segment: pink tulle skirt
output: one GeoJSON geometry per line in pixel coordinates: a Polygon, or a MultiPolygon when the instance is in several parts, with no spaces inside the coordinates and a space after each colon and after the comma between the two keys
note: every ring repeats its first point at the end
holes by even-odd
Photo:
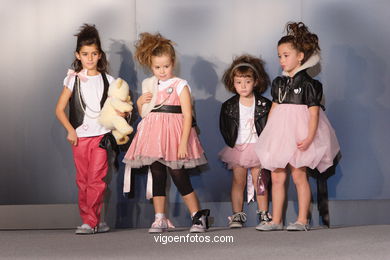
{"type": "Polygon", "coordinates": [[[182,132],[183,120],[183,114],[163,113],[154,113],[152,112],[145,117],[138,125],[137,132],[123,160],[124,163],[128,164],[133,168],[139,168],[143,166],[152,164],[153,162],[158,161],[173,169],[178,169],[183,167],[188,168],[192,168],[207,163],[202,146],[201,145],[194,128],[191,129],[188,141],[187,151],[188,155],[186,159],[178,159],[177,154],[182,132]]]}
{"type": "Polygon", "coordinates": [[[236,145],[232,148],[227,146],[222,149],[219,154],[220,160],[227,164],[228,170],[238,166],[240,167],[247,168],[260,167],[260,161],[256,154],[254,150],[255,144],[250,142],[249,144],[244,144],[236,145]]]}
{"type": "Polygon", "coordinates": [[[268,119],[266,126],[262,132],[255,146],[255,151],[260,160],[262,166],[267,169],[272,171],[278,168],[284,168],[289,164],[296,168],[303,167],[308,167],[312,169],[317,168],[319,172],[323,172],[332,165],[335,158],[338,154],[340,150],[339,144],[334,130],[330,124],[324,112],[320,108],[318,126],[315,137],[308,149],[304,151],[298,150],[297,144],[306,138],[308,134],[309,118],[309,110],[306,105],[284,104],[280,104],[273,109],[271,115],[268,119]]]}

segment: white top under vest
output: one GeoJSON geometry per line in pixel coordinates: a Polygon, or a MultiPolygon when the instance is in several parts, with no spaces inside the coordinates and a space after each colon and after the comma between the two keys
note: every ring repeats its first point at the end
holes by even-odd
{"type": "Polygon", "coordinates": [[[243,105],[239,102],[239,119],[240,117],[239,123],[238,134],[236,142],[236,144],[255,143],[257,143],[256,142],[258,138],[255,127],[254,122],[254,120],[255,102],[253,102],[252,106],[248,107],[243,105]]]}
{"type": "MultiPolygon", "coordinates": [[[[77,127],[76,132],[78,137],[89,137],[103,135],[111,130],[107,129],[99,124],[97,118],[101,109],[100,104],[104,89],[104,83],[101,74],[95,76],[91,76],[85,75],[88,81],[84,82],[80,80],[80,93],[82,94],[82,98],[86,105],[87,105],[84,117],[83,124],[77,127]]],[[[73,91],[74,84],[75,80],[75,76],[67,76],[64,80],[64,84],[69,90],[73,91]]],[[[111,75],[106,74],[109,85],[115,80],[111,75]]],[[[74,98],[78,98],[77,96],[74,98]]]]}

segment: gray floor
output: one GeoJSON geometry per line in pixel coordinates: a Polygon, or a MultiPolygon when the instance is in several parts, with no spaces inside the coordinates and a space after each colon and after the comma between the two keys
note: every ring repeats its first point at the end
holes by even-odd
{"type": "Polygon", "coordinates": [[[390,259],[390,225],[367,226],[343,227],[327,229],[318,228],[309,232],[258,232],[253,227],[234,230],[222,228],[212,228],[208,233],[200,235],[188,235],[187,229],[182,228],[175,232],[171,232],[160,235],[154,235],[148,234],[146,229],[129,229],[115,230],[108,233],[83,236],[75,235],[73,230],[44,230],[0,231],[0,259],[160,259],[289,259],[390,259]],[[220,238],[233,239],[233,242],[219,243],[201,241],[208,239],[222,239],[220,238]],[[162,243],[167,239],[174,240],[175,236],[183,242],[162,243]],[[160,238],[162,242],[154,242],[160,238]]]}

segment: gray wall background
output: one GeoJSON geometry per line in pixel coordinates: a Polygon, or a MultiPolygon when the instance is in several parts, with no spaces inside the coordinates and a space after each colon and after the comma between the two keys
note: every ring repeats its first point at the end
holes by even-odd
{"type": "MultiPolygon", "coordinates": [[[[83,23],[95,23],[101,35],[102,44],[111,65],[110,75],[123,78],[131,84],[134,99],[140,94],[140,84],[147,75],[133,60],[134,42],[141,31],[159,32],[176,42],[179,62],[177,72],[179,76],[189,81],[195,101],[198,122],[201,132],[200,138],[209,160],[209,168],[200,174],[194,174],[192,180],[202,202],[209,204],[230,201],[230,174],[218,160],[217,154],[224,144],[218,130],[218,116],[221,103],[230,96],[219,80],[234,56],[244,53],[260,56],[266,61],[266,69],[272,79],[280,73],[276,50],[277,42],[283,34],[286,22],[302,20],[319,36],[322,50],[322,70],[318,77],[323,83],[328,117],[335,129],[342,149],[343,157],[335,175],[329,179],[329,196],[331,200],[367,200],[390,199],[390,140],[389,136],[390,126],[389,51],[390,31],[386,14],[390,7],[389,1],[383,0],[360,1],[344,0],[279,0],[275,1],[255,0],[196,0],[118,0],[114,1],[102,0],[89,1],[79,0],[58,1],[40,0],[0,0],[1,56],[0,66],[1,80],[0,117],[1,121],[0,134],[0,205],[25,204],[46,204],[77,203],[77,189],[75,183],[75,174],[70,147],[66,141],[66,133],[55,117],[54,108],[62,88],[62,81],[72,61],[76,39],[73,35],[83,23]]],[[[146,177],[142,172],[136,175],[135,198],[128,200],[121,196],[121,170],[117,173],[112,171],[109,177],[110,191],[108,198],[119,215],[126,215],[127,210],[144,204],[151,208],[144,198],[146,177]]],[[[170,194],[171,202],[182,202],[173,184],[170,194]]],[[[290,187],[289,200],[296,200],[294,189],[290,187]]]]}

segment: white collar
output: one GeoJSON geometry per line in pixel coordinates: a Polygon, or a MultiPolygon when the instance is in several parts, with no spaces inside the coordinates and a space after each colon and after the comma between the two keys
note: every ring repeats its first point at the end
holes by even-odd
{"type": "MultiPolygon", "coordinates": [[[[314,67],[315,65],[319,63],[320,59],[320,53],[318,52],[314,52],[307,61],[299,67],[297,71],[290,77],[293,77],[300,71],[304,70],[308,68],[314,67]]],[[[285,76],[289,76],[289,74],[285,71],[284,71],[281,73],[285,76]]]]}
{"type": "Polygon", "coordinates": [[[174,77],[171,78],[164,81],[162,80],[158,80],[158,82],[161,86],[162,85],[170,84],[172,81],[173,80],[176,78],[174,77]]]}

